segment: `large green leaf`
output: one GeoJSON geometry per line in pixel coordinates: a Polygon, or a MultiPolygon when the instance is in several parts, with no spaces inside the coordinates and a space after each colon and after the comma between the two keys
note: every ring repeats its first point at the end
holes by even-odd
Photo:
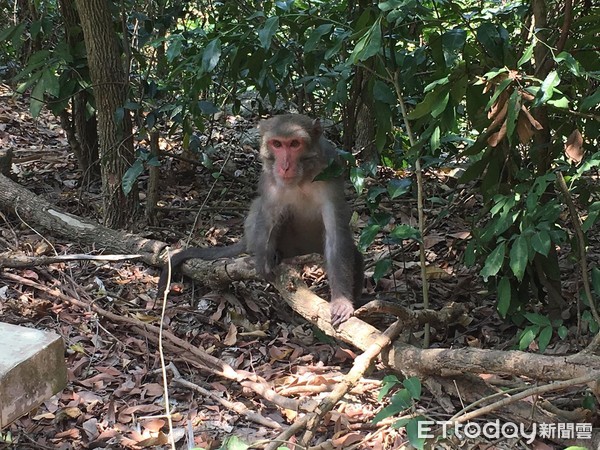
{"type": "Polygon", "coordinates": [[[520,281],[522,280],[529,260],[529,246],[527,238],[521,234],[516,238],[512,244],[509,256],[509,264],[514,275],[520,281]]]}
{"type": "Polygon", "coordinates": [[[262,28],[258,30],[258,35],[261,47],[265,49],[269,49],[271,45],[271,42],[279,26],[279,16],[272,16],[267,19],[264,24],[262,28]]]}
{"type": "Polygon", "coordinates": [[[221,42],[219,38],[217,38],[210,41],[206,46],[202,54],[202,63],[201,68],[204,73],[211,72],[217,65],[220,59],[221,55],[221,42]]]}
{"type": "Polygon", "coordinates": [[[555,89],[554,88],[560,84],[560,78],[557,71],[551,71],[547,76],[542,83],[538,92],[535,100],[533,106],[535,107],[541,105],[545,103],[550,99],[551,99],[555,89]]]}
{"type": "Polygon", "coordinates": [[[314,30],[310,34],[304,45],[304,52],[312,52],[317,46],[320,42],[323,37],[328,34],[333,30],[333,24],[326,23],[319,26],[314,30]]]}
{"type": "Polygon", "coordinates": [[[442,36],[442,47],[445,60],[447,66],[450,67],[459,59],[459,55],[466,41],[466,34],[465,30],[458,28],[445,32],[442,36]]]}
{"type": "Polygon", "coordinates": [[[502,277],[498,283],[497,292],[497,308],[499,313],[501,317],[505,318],[509,310],[511,302],[512,294],[512,289],[509,277],[502,277]]]}
{"type": "Polygon", "coordinates": [[[46,90],[46,78],[42,75],[37,83],[34,87],[31,94],[30,99],[30,110],[31,114],[34,118],[38,117],[44,105],[44,94],[46,90]]]}
{"type": "Polygon", "coordinates": [[[365,61],[375,55],[381,50],[382,46],[381,18],[378,18],[357,43],[349,59],[354,63],[361,61],[365,61]]]}
{"type": "Polygon", "coordinates": [[[548,256],[551,246],[551,238],[549,233],[545,230],[538,231],[532,236],[531,241],[532,248],[538,253],[542,254],[544,256],[548,256]]]}
{"type": "Polygon", "coordinates": [[[504,241],[497,245],[487,258],[485,262],[484,266],[480,273],[484,281],[488,282],[487,281],[489,277],[497,275],[501,268],[503,264],[506,251],[506,242],[504,241]]]}
{"type": "Polygon", "coordinates": [[[579,108],[581,111],[585,111],[596,108],[600,103],[600,88],[598,88],[593,94],[583,99],[581,103],[579,108]]]}

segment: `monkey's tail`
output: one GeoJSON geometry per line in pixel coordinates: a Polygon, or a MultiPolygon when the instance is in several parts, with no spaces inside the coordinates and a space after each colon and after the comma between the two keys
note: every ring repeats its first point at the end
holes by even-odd
{"type": "MultiPolygon", "coordinates": [[[[246,251],[246,244],[244,238],[238,242],[229,246],[204,248],[192,247],[181,250],[171,256],[171,271],[175,272],[179,266],[189,259],[216,260],[222,258],[229,258],[237,256],[246,251]]],[[[162,271],[158,283],[158,289],[157,294],[159,298],[163,296],[169,274],[168,268],[166,265],[162,271]]]]}

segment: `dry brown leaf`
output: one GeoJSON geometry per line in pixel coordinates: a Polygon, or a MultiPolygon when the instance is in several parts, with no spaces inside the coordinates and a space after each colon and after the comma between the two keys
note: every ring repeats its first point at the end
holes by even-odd
{"type": "Polygon", "coordinates": [[[236,343],[237,339],[237,329],[235,325],[234,324],[230,324],[228,332],[225,338],[224,339],[223,343],[228,346],[232,346],[236,343]]]}
{"type": "Polygon", "coordinates": [[[436,279],[449,278],[450,276],[446,271],[438,267],[432,266],[427,266],[426,269],[426,275],[428,279],[436,279]]]}
{"type": "Polygon", "coordinates": [[[502,126],[498,132],[494,133],[489,137],[487,141],[490,146],[492,147],[496,147],[506,135],[507,129],[507,123],[505,120],[502,126]]]}
{"type": "Polygon", "coordinates": [[[530,122],[524,115],[519,115],[516,128],[519,139],[522,144],[525,144],[530,141],[533,136],[534,132],[530,122]]]}
{"type": "Polygon", "coordinates": [[[521,108],[524,113],[531,124],[536,130],[540,130],[544,128],[543,127],[531,114],[527,108],[526,108],[523,104],[521,108]]]}
{"type": "Polygon", "coordinates": [[[488,118],[498,122],[502,120],[503,117],[502,114],[506,115],[508,95],[505,90],[498,98],[488,113],[488,118]],[[502,116],[499,120],[498,116],[502,116]]]}
{"type": "Polygon", "coordinates": [[[528,101],[533,101],[535,97],[535,96],[528,92],[524,90],[520,90],[520,94],[522,97],[523,98],[528,101]]]}
{"type": "Polygon", "coordinates": [[[583,139],[580,131],[576,128],[569,136],[566,142],[565,147],[565,154],[569,159],[577,164],[581,162],[583,158],[584,154],[583,143],[583,139]]]}

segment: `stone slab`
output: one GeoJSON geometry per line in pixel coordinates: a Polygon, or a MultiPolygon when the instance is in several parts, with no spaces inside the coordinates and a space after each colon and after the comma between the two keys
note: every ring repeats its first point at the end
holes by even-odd
{"type": "Polygon", "coordinates": [[[66,385],[67,379],[66,367],[64,357],[64,344],[61,337],[53,333],[0,322],[0,429],[28,412],[63,389],[66,385]]]}

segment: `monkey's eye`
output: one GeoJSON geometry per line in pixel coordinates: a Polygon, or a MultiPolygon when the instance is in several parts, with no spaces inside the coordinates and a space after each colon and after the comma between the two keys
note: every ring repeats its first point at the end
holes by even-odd
{"type": "Polygon", "coordinates": [[[300,141],[296,139],[294,139],[290,142],[290,146],[292,149],[296,149],[300,147],[300,141]]]}
{"type": "Polygon", "coordinates": [[[281,148],[282,146],[282,145],[281,141],[277,140],[272,140],[271,143],[273,147],[277,148],[281,148]]]}

